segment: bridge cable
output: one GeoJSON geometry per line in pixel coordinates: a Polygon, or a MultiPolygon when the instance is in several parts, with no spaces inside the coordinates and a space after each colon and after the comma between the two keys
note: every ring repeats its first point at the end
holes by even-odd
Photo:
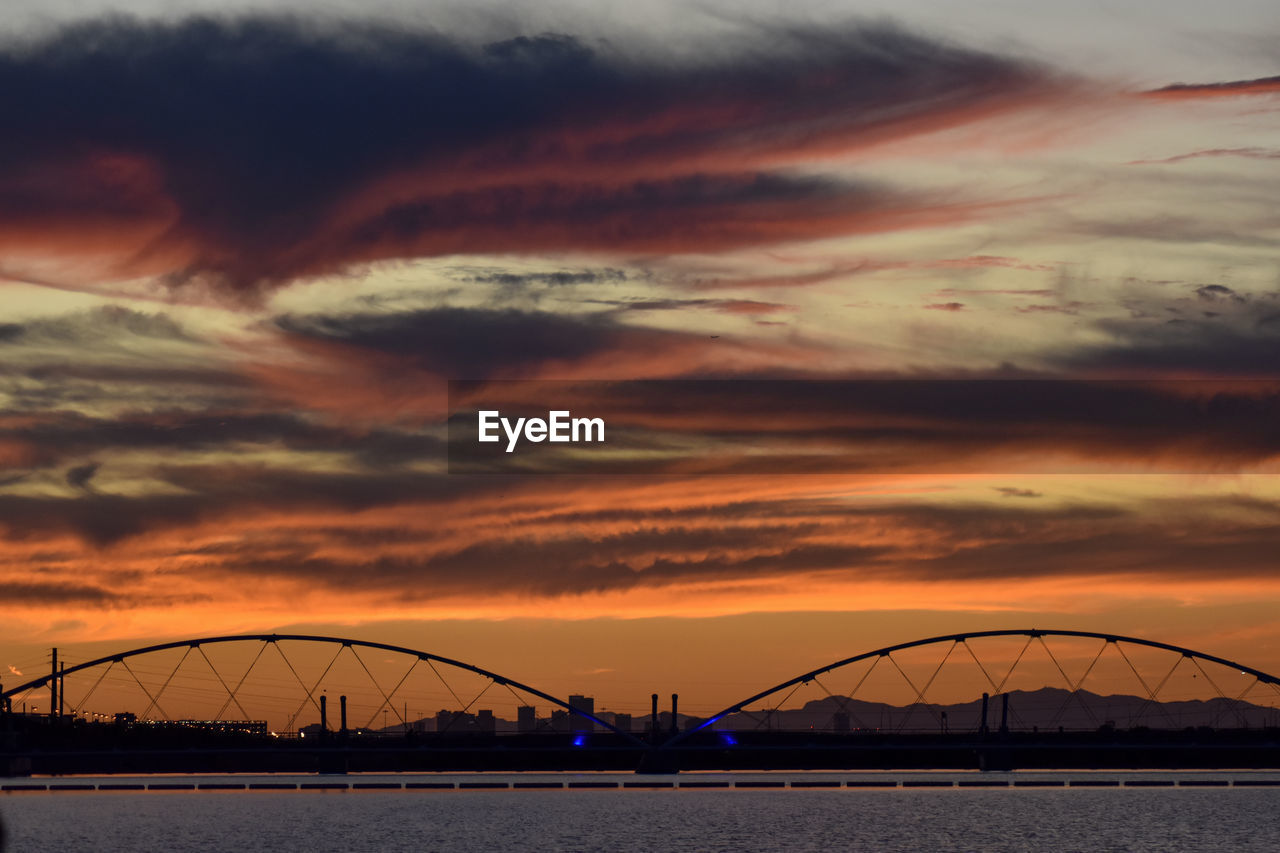
{"type": "MultiPolygon", "coordinates": [[[[148,713],[151,707],[156,707],[165,718],[167,720],[171,719],[139,679],[124,659],[120,659],[120,663],[129,673],[148,698],[151,699],[151,703],[148,707],[148,713]]],[[[146,718],[146,712],[142,717],[146,718]]]]}
{"type": "Polygon", "coordinates": [[[431,667],[431,671],[435,672],[435,678],[440,679],[440,684],[444,684],[444,689],[448,691],[453,697],[453,701],[458,703],[458,707],[462,707],[462,696],[454,692],[453,685],[449,684],[447,680],[444,680],[444,676],[440,674],[440,670],[435,669],[435,662],[428,658],[425,664],[431,667]]]}
{"type": "MultiPolygon", "coordinates": [[[[445,729],[446,731],[451,728],[454,722],[461,718],[461,716],[469,713],[471,707],[496,683],[496,679],[490,679],[489,683],[485,685],[477,695],[462,707],[461,711],[457,714],[451,715],[445,729]]],[[[461,705],[461,699],[458,700],[461,705]]]]}
{"type": "MultiPolygon", "coordinates": [[[[512,688],[510,684],[503,680],[502,684],[517,702],[517,707],[529,704],[527,698],[520,695],[512,688]]],[[[536,727],[536,714],[535,716],[535,729],[536,727]]]]}
{"type": "Polygon", "coordinates": [[[352,653],[361,665],[375,687],[383,697],[383,701],[374,711],[369,723],[365,725],[370,728],[378,713],[385,706],[389,707],[392,713],[399,718],[405,731],[408,732],[408,721],[395,708],[391,698],[416,667],[421,659],[415,657],[410,667],[392,689],[389,694],[383,691],[380,684],[373,675],[357,652],[352,648],[352,653]]]}
{"type": "MultiPolygon", "coordinates": [[[[780,712],[783,706],[799,689],[804,684],[801,682],[796,684],[770,712],[768,717],[771,721],[775,712],[780,712]]],[[[672,720],[672,725],[676,726],[676,721],[672,720]]]]}
{"type": "Polygon", "coordinates": [[[82,699],[79,704],[82,710],[87,705],[89,700],[98,687],[116,663],[113,659],[82,699]]]}
{"type": "MultiPolygon", "coordinates": [[[[1076,699],[1077,704],[1085,713],[1096,728],[1100,726],[1097,717],[1084,701],[1080,698],[1079,693],[1084,681],[1088,676],[1108,645],[1108,641],[1104,639],[1098,651],[1080,678],[1073,683],[1059,664],[1059,669],[1063,674],[1070,689],[1069,693],[1050,722],[1050,728],[1058,725],[1072,699],[1076,699]]],[[[1057,666],[1058,662],[1046,645],[1046,650],[1057,666]]]]}
{"type": "Polygon", "coordinates": [[[1255,676],[1255,682],[1247,685],[1236,698],[1236,712],[1239,719],[1243,726],[1247,728],[1248,724],[1242,706],[1246,704],[1243,697],[1247,694],[1260,679],[1255,676]]]}
{"type": "Polygon", "coordinates": [[[987,680],[992,692],[998,694],[999,690],[994,680],[974,652],[965,639],[961,639],[960,642],[968,652],[987,680]]]}
{"type": "MultiPolygon", "coordinates": [[[[1030,647],[1037,635],[1029,633],[1026,642],[1000,683],[998,693],[1002,694],[1006,692],[1005,687],[1008,682],[1011,678],[1016,668],[1023,658],[1026,652],[1030,647]]],[[[1014,719],[1015,728],[1026,729],[1027,725],[1022,719],[1016,707],[1010,708],[1010,716],[1014,719]]]]}
{"type": "Polygon", "coordinates": [[[904,728],[912,710],[918,705],[923,705],[934,717],[940,727],[944,724],[938,712],[930,706],[926,699],[927,692],[954,650],[959,641],[954,641],[947,649],[942,659],[922,688],[917,692],[917,702],[911,706],[900,728],[904,728]]]}
{"type": "Polygon", "coordinates": [[[1005,684],[1006,684],[1034,639],[1032,636],[1028,636],[1027,640],[1023,647],[1013,662],[1000,683],[996,691],[998,693],[1003,693],[1005,684]]]}
{"type": "Polygon", "coordinates": [[[309,690],[301,678],[292,664],[279,646],[279,642],[274,640],[270,642],[304,691],[304,698],[287,722],[286,731],[295,731],[295,723],[305,707],[308,700],[319,710],[319,704],[314,697],[314,691],[331,668],[345,646],[340,646],[309,690]]]}
{"type": "MultiPolygon", "coordinates": [[[[841,711],[850,715],[857,724],[860,729],[869,728],[865,724],[851,708],[852,696],[847,697],[835,695],[816,675],[813,680],[827,693],[829,697],[835,699],[837,704],[841,711]]],[[[831,724],[834,731],[834,718],[831,724]]]]}
{"type": "MultiPolygon", "coordinates": [[[[963,645],[987,680],[993,694],[998,695],[1002,692],[1002,688],[1004,684],[1012,674],[1013,670],[1022,657],[1032,641],[1030,636],[1000,683],[997,684],[969,644],[964,636],[956,641],[963,645]]],[[[1016,709],[1010,709],[1016,723],[1020,726],[1020,719],[1016,709]]]]}
{"type": "Polygon", "coordinates": [[[917,700],[907,710],[897,728],[896,731],[900,732],[904,729],[912,711],[919,705],[923,705],[941,726],[941,719],[936,711],[924,702],[923,695],[919,688],[917,688],[891,654],[886,654],[890,661],[902,676],[909,686],[916,692],[917,700]]]}
{"type": "Polygon", "coordinates": [[[873,661],[871,665],[859,680],[849,695],[851,701],[876,667],[882,658],[881,656],[877,656],[873,661]]]}
{"type": "Polygon", "coordinates": [[[221,719],[228,706],[234,701],[239,705],[235,695],[244,684],[249,675],[257,664],[263,653],[270,643],[269,641],[263,641],[258,650],[256,655],[238,681],[233,691],[228,691],[232,694],[227,701],[221,706],[217,714],[217,718],[221,719]]]}
{"type": "MultiPolygon", "coordinates": [[[[246,722],[250,721],[250,716],[240,703],[219,673],[208,656],[204,651],[202,646],[195,646],[223,688],[228,693],[230,700],[234,702],[244,716],[246,722]]],[[[216,719],[221,719],[221,715],[226,706],[225,702],[223,708],[219,710],[218,715],[216,719]]]]}
{"type": "MultiPolygon", "coordinates": [[[[1156,702],[1156,696],[1138,670],[1118,642],[1114,645],[1138,680],[1146,691],[1151,702],[1156,702]]],[[[1177,726],[1165,710],[1165,715],[1170,724],[1177,726]]],[[[1139,712],[1139,717],[1144,712],[1147,705],[1144,705],[1139,712]]]]}
{"type": "MultiPolygon", "coordinates": [[[[191,647],[188,646],[184,653],[157,692],[153,701],[157,703],[182,665],[190,654],[191,647]]],[[[151,710],[149,706],[147,712],[151,710]]],[[[144,712],[144,717],[146,716],[146,712],[144,712]]]]}
{"type": "Polygon", "coordinates": [[[1163,703],[1158,702],[1158,695],[1168,681],[1181,663],[1186,658],[1185,654],[1179,655],[1173,666],[1160,681],[1155,688],[1150,699],[1149,698],[1139,711],[1138,716],[1140,720],[1149,705],[1156,704],[1161,710],[1167,721],[1176,728],[1177,724],[1172,718],[1168,710],[1163,703]]]}
{"type": "Polygon", "coordinates": [[[1208,673],[1204,669],[1194,657],[1193,662],[1201,673],[1210,684],[1223,702],[1215,713],[1210,723],[1210,728],[1216,728],[1218,722],[1225,711],[1230,709],[1230,700],[1208,673]]]}

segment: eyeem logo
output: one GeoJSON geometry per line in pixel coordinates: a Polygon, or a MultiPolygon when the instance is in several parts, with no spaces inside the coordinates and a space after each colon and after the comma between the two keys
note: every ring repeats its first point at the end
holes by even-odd
{"type": "Polygon", "coordinates": [[[478,414],[478,441],[484,443],[500,442],[501,437],[497,432],[500,426],[507,439],[506,453],[512,453],[521,437],[528,441],[536,443],[547,441],[554,443],[604,442],[604,422],[602,418],[573,418],[568,410],[549,410],[547,419],[537,418],[516,418],[513,424],[511,419],[502,417],[498,410],[480,410],[478,414]]]}

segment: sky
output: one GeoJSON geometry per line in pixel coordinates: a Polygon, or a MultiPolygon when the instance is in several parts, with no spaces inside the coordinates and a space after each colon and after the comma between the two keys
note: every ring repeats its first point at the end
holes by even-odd
{"type": "Polygon", "coordinates": [[[643,710],[650,692],[678,690],[706,712],[804,670],[880,646],[948,632],[1012,627],[1075,628],[1164,640],[1280,672],[1280,481],[1280,219],[1280,11],[1274,3],[765,3],[186,3],[17,1],[0,18],[0,648],[14,669],[40,669],[53,645],[69,660],[194,635],[298,630],[403,644],[475,663],[561,695],[582,691],[615,708],[643,710]],[[613,451],[634,473],[480,476],[450,473],[446,455],[447,382],[510,380],[752,380],[719,417],[662,383],[629,395],[614,423],[730,466],[744,436],[768,450],[808,448],[808,459],[711,475],[653,460],[640,438],[613,451]],[[833,468],[824,454],[856,451],[874,463],[833,468]]]}

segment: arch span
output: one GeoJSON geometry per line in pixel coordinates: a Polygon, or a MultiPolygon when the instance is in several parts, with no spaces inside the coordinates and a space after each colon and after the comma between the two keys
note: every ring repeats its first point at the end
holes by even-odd
{"type": "MultiPolygon", "coordinates": [[[[60,670],[58,677],[60,681],[69,675],[101,665],[118,663],[130,658],[174,649],[197,648],[206,645],[239,642],[261,642],[271,644],[289,641],[331,644],[349,648],[358,647],[384,651],[416,657],[419,661],[437,663],[463,670],[490,679],[499,686],[507,686],[544,700],[571,714],[585,718],[606,729],[621,735],[635,745],[648,746],[645,742],[595,715],[534,687],[466,662],[407,647],[365,640],[317,635],[272,633],[202,637],[145,646],[101,657],[60,670]]],[[[54,677],[51,673],[33,679],[0,693],[0,699],[9,699],[22,693],[47,686],[54,677]]],[[[314,701],[309,690],[307,698],[314,701]]]]}
{"type": "Polygon", "coordinates": [[[895,652],[918,647],[949,642],[962,643],[968,640],[989,637],[1026,637],[1029,643],[1037,638],[1053,636],[1103,640],[1106,645],[1122,643],[1159,649],[1179,654],[1183,657],[1228,667],[1253,676],[1260,682],[1280,687],[1280,677],[1229,659],[1180,646],[1153,640],[1098,632],[1051,629],[998,629],[936,636],[888,646],[848,657],[789,679],[728,706],[695,727],[680,733],[666,742],[665,746],[676,745],[690,735],[708,728],[726,716],[744,711],[746,706],[793,687],[807,683],[828,672],[871,658],[888,656],[895,652]]]}

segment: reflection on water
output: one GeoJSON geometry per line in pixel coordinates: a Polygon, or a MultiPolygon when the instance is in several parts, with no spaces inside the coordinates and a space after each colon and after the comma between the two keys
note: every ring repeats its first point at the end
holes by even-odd
{"type": "MultiPolygon", "coordinates": [[[[922,851],[927,850],[1040,851],[1272,851],[1280,849],[1280,822],[1271,819],[1280,803],[1280,788],[1230,787],[939,787],[849,788],[794,787],[796,782],[928,780],[932,782],[1026,780],[1250,781],[1260,774],[1224,773],[1109,773],[927,774],[681,774],[677,782],[790,782],[789,789],[714,788],[658,789],[389,790],[63,791],[55,793],[7,793],[0,800],[11,833],[9,853],[152,851],[404,851],[520,849],[586,851],[677,849],[741,851],[810,850],[922,851]]],[[[339,777],[333,780],[366,783],[412,780],[485,782],[645,781],[633,775],[518,774],[481,776],[339,777]]],[[[7,782],[128,784],[142,780],[108,779],[1,780],[7,782]]],[[[275,783],[326,781],[315,777],[271,777],[275,783]]],[[[213,781],[215,777],[165,778],[162,783],[213,781]]],[[[241,777],[237,781],[267,781],[267,777],[241,777]]]]}

